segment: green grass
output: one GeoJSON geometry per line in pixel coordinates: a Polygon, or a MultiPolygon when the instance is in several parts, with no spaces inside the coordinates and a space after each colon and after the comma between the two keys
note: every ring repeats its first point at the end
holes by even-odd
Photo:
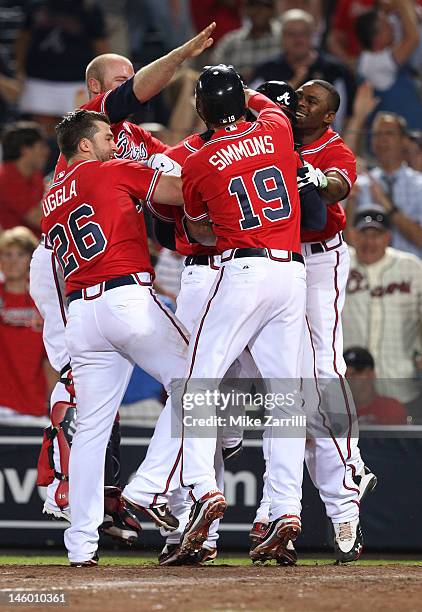
{"type": "MultiPolygon", "coordinates": [[[[12,554],[8,555],[0,555],[0,565],[16,565],[27,566],[50,565],[68,565],[67,557],[63,555],[46,555],[32,554],[21,555],[12,554]]],[[[111,565],[128,565],[132,566],[141,565],[155,565],[157,561],[155,557],[148,556],[138,556],[135,551],[133,555],[121,555],[109,553],[102,553],[100,563],[102,566],[111,565]]],[[[402,559],[372,559],[364,559],[353,563],[354,566],[383,566],[388,565],[415,566],[422,566],[422,560],[402,559]]],[[[252,564],[246,556],[229,556],[221,555],[214,563],[214,565],[241,566],[247,566],[252,564]]],[[[317,559],[319,558],[305,558],[298,562],[298,566],[308,566],[333,565],[333,559],[329,558],[317,559]]]]}

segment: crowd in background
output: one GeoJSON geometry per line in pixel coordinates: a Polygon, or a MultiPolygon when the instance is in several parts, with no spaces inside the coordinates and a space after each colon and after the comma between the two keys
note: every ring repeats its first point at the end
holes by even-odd
{"type": "MultiPolygon", "coordinates": [[[[343,317],[345,355],[349,378],[361,421],[370,424],[412,424],[422,423],[422,341],[422,0],[101,0],[0,0],[0,125],[2,132],[0,175],[0,411],[39,416],[47,414],[47,397],[57,378],[46,359],[41,337],[42,323],[28,292],[29,260],[40,236],[41,199],[58,155],[53,128],[63,114],[86,102],[84,75],[87,63],[98,54],[112,51],[129,57],[137,69],[169,51],[213,20],[217,21],[214,46],[195,64],[181,70],[167,89],[146,104],[135,120],[170,146],[203,126],[194,109],[193,94],[196,80],[203,64],[232,63],[252,89],[267,80],[285,80],[296,88],[312,78],[328,80],[338,89],[342,101],[334,126],[358,157],[358,180],[344,205],[349,223],[345,234],[351,253],[351,268],[343,317]]],[[[151,249],[156,269],[156,289],[171,308],[175,306],[184,259],[176,253],[159,247],[150,231],[151,249]]],[[[160,384],[136,369],[125,398],[129,405],[142,401],[145,411],[155,415],[163,397],[160,384]]]]}

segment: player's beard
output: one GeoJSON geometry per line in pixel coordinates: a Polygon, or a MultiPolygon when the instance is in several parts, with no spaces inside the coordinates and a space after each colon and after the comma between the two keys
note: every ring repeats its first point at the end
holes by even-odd
{"type": "Polygon", "coordinates": [[[109,149],[105,150],[93,143],[94,145],[94,153],[97,160],[101,162],[105,162],[110,160],[110,159],[114,158],[114,155],[109,149]]]}

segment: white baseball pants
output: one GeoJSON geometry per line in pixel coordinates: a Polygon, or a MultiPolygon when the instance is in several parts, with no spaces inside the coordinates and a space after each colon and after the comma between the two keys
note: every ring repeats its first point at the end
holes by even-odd
{"type": "MultiPolygon", "coordinates": [[[[91,558],[97,549],[99,524],[103,521],[104,469],[105,452],[114,420],[135,362],[164,385],[169,393],[172,377],[182,377],[185,366],[187,343],[186,333],[170,311],[161,304],[150,286],[136,285],[118,287],[102,293],[102,284],[85,290],[87,299],[78,299],[70,303],[66,335],[66,343],[71,359],[78,404],[78,419],[70,456],[69,498],[73,525],[65,532],[65,541],[70,561],[83,561],[91,558]]],[[[166,465],[173,465],[178,455],[181,440],[171,437],[171,396],[161,414],[144,463],[148,466],[144,474],[144,493],[151,504],[156,493],[165,492],[167,485],[166,465]]],[[[139,272],[138,277],[144,283],[149,282],[149,274],[139,272]]]]}

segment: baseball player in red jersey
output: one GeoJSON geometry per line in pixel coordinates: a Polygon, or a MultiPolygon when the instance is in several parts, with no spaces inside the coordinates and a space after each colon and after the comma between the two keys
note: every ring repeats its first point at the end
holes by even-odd
{"type": "MultiPolygon", "coordinates": [[[[68,319],[66,329],[66,345],[71,358],[78,405],[78,419],[70,456],[69,477],[69,495],[72,523],[64,535],[71,563],[77,565],[96,565],[95,555],[98,539],[98,528],[103,518],[104,454],[113,423],[131,371],[126,364],[135,362],[163,383],[168,391],[172,374],[183,371],[186,342],[185,332],[171,314],[158,301],[151,288],[153,270],[150,262],[143,216],[134,203],[134,198],[145,200],[156,198],[165,203],[182,202],[180,179],[165,176],[130,161],[112,159],[116,150],[109,122],[105,115],[81,109],[66,116],[57,128],[59,146],[68,163],[66,174],[51,187],[43,202],[43,228],[63,269],[68,306],[68,319]]],[[[176,526],[174,521],[164,510],[145,509],[159,525],[176,526]]]]}
{"type": "MultiPolygon", "coordinates": [[[[165,246],[169,246],[185,257],[185,266],[182,273],[181,286],[177,299],[176,316],[191,334],[204,304],[214,283],[220,267],[220,258],[215,247],[201,245],[190,236],[186,223],[186,217],[182,208],[154,203],[148,203],[149,209],[156,218],[168,226],[166,231],[162,225],[156,225],[156,232],[158,236],[171,233],[173,244],[167,239],[165,246]]],[[[194,559],[190,556],[184,559],[179,556],[180,537],[188,521],[192,501],[185,488],[180,488],[172,493],[169,503],[172,512],[179,521],[179,528],[169,533],[163,533],[166,537],[166,544],[159,557],[160,565],[167,565],[187,563],[191,564],[194,559]]],[[[182,165],[189,155],[198,150],[208,141],[213,133],[212,129],[200,134],[193,134],[177,145],[168,149],[165,155],[153,155],[148,161],[149,167],[162,169],[166,173],[180,175],[182,165]]],[[[220,431],[215,459],[216,479],[218,488],[223,491],[224,483],[224,461],[238,453],[241,449],[242,438],[240,432],[232,428],[220,431]]],[[[215,559],[217,554],[218,526],[219,520],[212,522],[208,537],[202,548],[195,556],[195,562],[203,562],[215,559]]],[[[250,379],[259,376],[250,354],[246,351],[242,357],[228,373],[227,377],[231,379],[240,377],[250,379]]]]}
{"type": "MultiPolygon", "coordinates": [[[[186,58],[195,56],[213,42],[209,37],[215,26],[211,25],[184,45],[135,73],[131,62],[125,57],[114,54],[106,54],[96,57],[88,66],[86,72],[86,82],[90,100],[83,108],[105,112],[110,119],[117,146],[115,156],[144,162],[152,154],[164,151],[167,147],[140,127],[124,120],[130,114],[139,110],[144,102],[154,95],[170,80],[176,69],[186,58]]],[[[61,372],[61,382],[56,386],[51,399],[51,417],[54,430],[59,432],[54,440],[54,456],[56,479],[47,489],[47,499],[44,505],[44,512],[55,517],[70,520],[67,493],[67,467],[69,448],[68,440],[71,435],[71,426],[66,433],[60,423],[71,423],[69,410],[74,411],[74,398],[68,392],[72,385],[61,384],[69,381],[70,365],[64,339],[67,309],[63,295],[63,277],[49,244],[43,236],[42,244],[36,249],[31,264],[31,294],[44,318],[44,339],[50,362],[57,371],[61,372]],[[69,418],[65,420],[63,414],[68,414],[69,418]]],[[[119,517],[114,513],[114,526],[103,526],[106,532],[124,539],[136,539],[137,533],[133,529],[133,521],[127,530],[122,520],[127,512],[120,508],[119,517]]],[[[67,169],[66,160],[60,155],[55,173],[55,179],[67,169]]],[[[116,504],[114,497],[116,487],[109,487],[110,503],[113,509],[116,504]]],[[[107,484],[116,484],[112,473],[107,484]]],[[[107,467],[112,467],[116,462],[107,460],[107,467]]],[[[112,434],[118,433],[117,421],[112,434]]],[[[108,459],[112,445],[106,454],[108,459]]]]}
{"type": "MultiPolygon", "coordinates": [[[[293,137],[289,121],[278,107],[260,94],[249,93],[249,107],[260,113],[255,123],[245,122],[244,87],[232,68],[214,66],[205,71],[197,83],[197,111],[216,132],[202,149],[187,159],[182,172],[186,214],[190,220],[189,227],[196,238],[207,240],[210,230],[203,222],[211,219],[222,264],[212,291],[193,333],[188,356],[188,391],[197,394],[204,391],[204,381],[212,379],[217,385],[230,365],[248,345],[252,355],[264,379],[276,388],[283,377],[292,392],[298,379],[301,354],[306,278],[300,248],[300,207],[296,181],[297,159],[293,150],[293,137]],[[277,338],[291,348],[288,362],[278,361],[268,351],[269,339],[277,338]]],[[[300,534],[300,507],[304,437],[286,438],[281,446],[275,439],[280,430],[275,427],[266,432],[271,439],[272,530],[270,535],[274,546],[300,534]],[[289,475],[289,486],[281,488],[281,483],[289,475]]],[[[203,467],[215,450],[215,438],[197,440],[199,455],[203,467]]],[[[185,531],[181,547],[187,549],[198,536],[195,512],[185,531]]],[[[182,476],[183,482],[196,482],[195,471],[199,466],[183,464],[182,476]]],[[[281,410],[287,418],[298,409],[284,406],[281,410]]],[[[210,484],[214,476],[210,469],[207,475],[210,484]]]]}
{"type": "MultiPolygon", "coordinates": [[[[345,214],[339,202],[347,196],[356,178],[356,163],[354,155],[345,145],[338,134],[330,127],[339,104],[339,97],[334,87],[325,81],[310,81],[298,90],[297,128],[295,132],[302,143],[299,149],[304,160],[309,164],[309,175],[298,182],[314,181],[327,205],[327,222],[324,231],[301,231],[302,251],[305,258],[307,270],[307,296],[303,375],[307,379],[317,378],[320,396],[314,399],[321,412],[321,423],[327,434],[320,432],[307,442],[305,456],[308,470],[326,506],[327,514],[332,520],[335,533],[335,550],[337,560],[343,562],[358,559],[362,550],[362,537],[359,522],[359,499],[376,485],[376,478],[363,464],[357,444],[357,437],[352,435],[352,425],[355,432],[356,417],[353,401],[344,381],[345,367],[343,356],[341,317],[349,268],[349,255],[341,233],[345,225],[345,214]],[[336,413],[346,421],[346,433],[339,436],[334,433],[327,417],[336,413]]],[[[259,534],[259,526],[267,521],[266,517],[269,501],[268,496],[257,511],[255,535],[259,534]]],[[[295,562],[295,553],[290,550],[278,550],[278,556],[283,563],[295,562]]]]}
{"type": "MultiPolygon", "coordinates": [[[[153,204],[152,213],[165,223],[156,225],[157,236],[165,239],[163,245],[175,249],[186,256],[180,291],[177,300],[176,316],[191,333],[216,278],[220,265],[220,257],[214,247],[207,247],[194,241],[189,234],[184,213],[180,208],[153,204]],[[172,242],[168,237],[170,232],[175,235],[172,242]],[[169,230],[169,224],[174,222],[174,229],[169,230]]],[[[208,130],[202,134],[192,135],[174,147],[167,150],[166,155],[153,155],[147,163],[150,167],[163,169],[166,173],[180,171],[180,167],[189,155],[200,149],[212,136],[214,130],[208,130]]],[[[191,503],[182,492],[174,492],[170,500],[170,508],[179,520],[179,528],[168,535],[166,545],[160,556],[160,563],[165,565],[191,562],[191,557],[185,561],[178,555],[177,547],[178,539],[187,521],[191,503]]],[[[220,457],[222,445],[224,460],[241,450],[242,440],[242,432],[240,428],[219,429],[215,466],[218,487],[223,491],[224,481],[224,464],[220,457]]],[[[325,224],[326,206],[322,204],[314,186],[309,185],[300,193],[301,199],[302,223],[307,223],[309,227],[323,228],[325,224]],[[315,202],[315,195],[319,202],[315,202]]],[[[280,105],[288,116],[293,119],[297,104],[296,92],[285,82],[269,82],[257,89],[280,105]]],[[[248,350],[246,349],[224,377],[233,385],[233,379],[242,378],[248,380],[246,389],[242,389],[238,382],[234,385],[237,391],[250,391],[251,380],[256,380],[262,378],[248,350]]],[[[210,526],[208,538],[195,558],[200,561],[205,561],[215,558],[218,535],[218,520],[210,526]]],[[[229,421],[235,415],[228,410],[229,421]]],[[[254,121],[256,116],[248,111],[254,121]]],[[[297,171],[301,174],[305,168],[301,168],[297,171]]]]}

